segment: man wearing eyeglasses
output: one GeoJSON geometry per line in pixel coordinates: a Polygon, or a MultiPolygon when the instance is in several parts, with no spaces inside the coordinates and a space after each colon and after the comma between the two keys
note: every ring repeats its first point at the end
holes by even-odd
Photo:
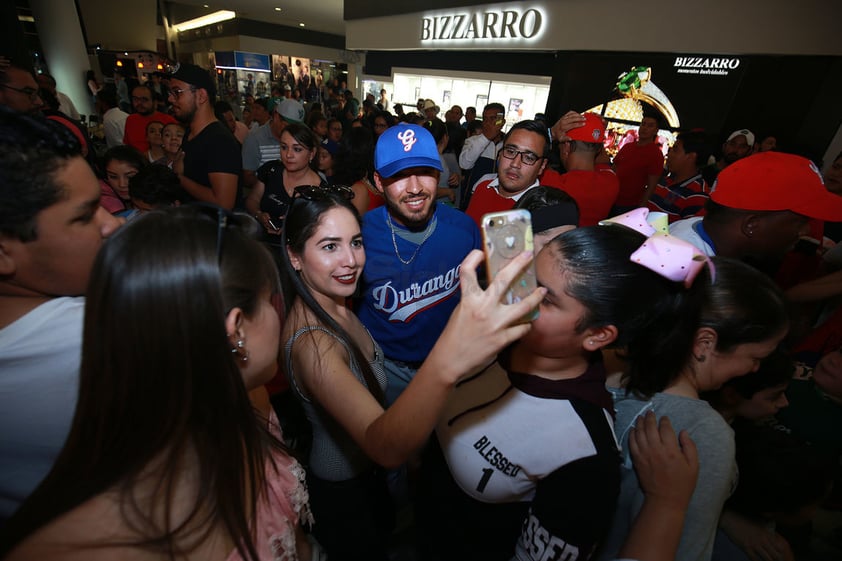
{"type": "Polygon", "coordinates": [[[526,120],[516,123],[502,140],[502,146],[497,156],[497,173],[486,174],[477,181],[466,212],[479,225],[483,214],[512,209],[519,198],[531,188],[539,185],[538,178],[546,167],[546,160],[550,148],[547,128],[544,123],[532,120],[526,120]]]}
{"type": "Polygon", "coordinates": [[[181,185],[190,196],[197,200],[215,204],[229,210],[241,205],[242,197],[240,179],[242,172],[242,158],[240,145],[228,129],[216,119],[213,110],[216,94],[216,82],[204,68],[190,64],[180,64],[171,75],[169,97],[175,117],[190,128],[182,144],[183,158],[174,162],[173,169],[179,176],[181,185]]]}
{"type": "Polygon", "coordinates": [[[38,94],[38,86],[31,71],[15,65],[10,65],[4,71],[0,71],[0,104],[20,112],[32,113],[39,112],[44,103],[38,94]]]}
{"type": "Polygon", "coordinates": [[[172,116],[155,110],[155,104],[152,89],[145,85],[140,85],[133,88],[131,96],[132,105],[135,112],[129,115],[125,122],[124,144],[132,146],[144,155],[149,151],[149,145],[146,132],[148,124],[153,121],[158,121],[165,125],[177,122],[172,116]]]}

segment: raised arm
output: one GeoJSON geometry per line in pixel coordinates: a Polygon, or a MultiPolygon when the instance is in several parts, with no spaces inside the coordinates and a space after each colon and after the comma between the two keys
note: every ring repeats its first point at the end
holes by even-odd
{"type": "Polygon", "coordinates": [[[430,354],[406,389],[392,406],[385,411],[369,392],[349,371],[347,352],[330,335],[318,333],[302,346],[302,352],[294,352],[293,365],[297,374],[301,373],[307,390],[344,428],[373,461],[387,468],[400,466],[428,438],[450,391],[460,378],[474,373],[491,361],[500,350],[526,333],[532,325],[515,323],[539,303],[545,292],[542,287],[517,304],[505,305],[500,300],[507,286],[531,261],[532,255],[525,253],[501,270],[487,290],[479,289],[475,271],[483,259],[482,252],[475,250],[466,257],[461,266],[461,300],[430,354]],[[464,335],[467,331],[473,334],[467,341],[464,335]]]}

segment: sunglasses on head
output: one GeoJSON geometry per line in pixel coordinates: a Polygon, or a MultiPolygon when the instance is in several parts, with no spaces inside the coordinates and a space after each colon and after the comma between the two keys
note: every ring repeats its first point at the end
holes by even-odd
{"type": "Polygon", "coordinates": [[[302,185],[294,188],[293,198],[301,198],[308,201],[324,200],[330,197],[331,195],[338,196],[347,200],[353,199],[355,195],[353,191],[350,187],[342,185],[327,185],[323,186],[309,185],[302,185]]]}

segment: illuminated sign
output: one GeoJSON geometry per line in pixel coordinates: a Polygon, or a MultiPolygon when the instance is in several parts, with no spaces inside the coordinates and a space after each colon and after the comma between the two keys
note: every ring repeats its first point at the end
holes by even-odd
{"type": "Polygon", "coordinates": [[[677,73],[686,74],[723,75],[728,75],[729,71],[738,68],[740,64],[740,58],[708,57],[688,57],[676,57],[674,64],[677,73]]]}
{"type": "Polygon", "coordinates": [[[420,26],[420,42],[425,43],[468,43],[485,42],[497,44],[503,42],[534,42],[541,36],[545,19],[543,11],[537,8],[523,10],[513,9],[487,10],[486,11],[428,16],[421,19],[420,26]]]}

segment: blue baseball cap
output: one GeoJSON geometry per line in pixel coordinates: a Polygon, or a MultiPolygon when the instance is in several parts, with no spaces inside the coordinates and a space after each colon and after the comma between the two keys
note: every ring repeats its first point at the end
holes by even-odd
{"type": "Polygon", "coordinates": [[[436,143],[431,134],[423,127],[417,125],[402,123],[386,130],[380,135],[375,150],[375,168],[381,177],[390,177],[405,169],[413,167],[431,167],[443,172],[436,143]]]}
{"type": "Polygon", "coordinates": [[[336,154],[340,147],[338,143],[328,138],[324,138],[321,142],[321,146],[327,150],[332,156],[336,154]]]}

